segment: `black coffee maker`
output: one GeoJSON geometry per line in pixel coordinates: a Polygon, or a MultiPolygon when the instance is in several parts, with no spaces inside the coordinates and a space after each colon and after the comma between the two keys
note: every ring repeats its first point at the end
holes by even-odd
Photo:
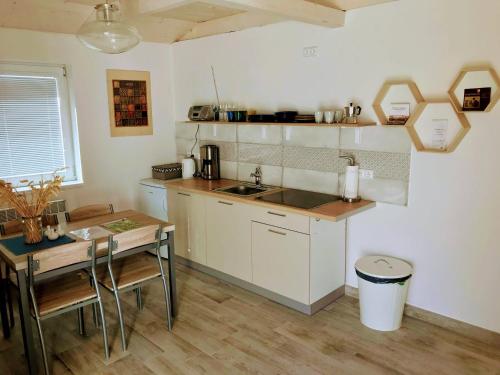
{"type": "Polygon", "coordinates": [[[201,178],[208,180],[216,180],[220,179],[220,169],[219,150],[218,146],[214,145],[205,145],[200,147],[201,167],[201,178]]]}

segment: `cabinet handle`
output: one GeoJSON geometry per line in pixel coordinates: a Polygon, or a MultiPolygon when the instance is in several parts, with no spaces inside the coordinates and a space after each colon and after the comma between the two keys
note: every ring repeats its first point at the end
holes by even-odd
{"type": "Polygon", "coordinates": [[[233,203],[222,201],[218,201],[218,203],[226,205],[228,205],[232,206],[233,204],[233,203]]]}
{"type": "Polygon", "coordinates": [[[267,230],[272,233],[281,235],[286,236],[287,234],[283,232],[278,231],[270,229],[267,230]]]}
{"type": "Polygon", "coordinates": [[[286,217],[286,214],[282,214],[270,211],[269,211],[266,213],[273,215],[281,217],[286,217]]]}
{"type": "Polygon", "coordinates": [[[191,195],[186,193],[178,192],[177,194],[185,196],[191,196],[191,195]]]}

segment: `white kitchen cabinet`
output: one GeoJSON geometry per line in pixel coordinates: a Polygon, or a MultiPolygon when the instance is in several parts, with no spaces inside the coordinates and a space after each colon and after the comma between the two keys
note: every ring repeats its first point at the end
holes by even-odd
{"type": "Polygon", "coordinates": [[[204,265],[206,264],[206,220],[205,197],[201,195],[179,191],[171,191],[168,196],[169,220],[175,224],[175,251],[177,255],[204,265]]]}
{"type": "Polygon", "coordinates": [[[252,222],[252,249],[253,283],[259,286],[309,306],[310,294],[309,239],[309,235],[264,224],[252,222]]]}
{"type": "Polygon", "coordinates": [[[309,221],[309,217],[307,216],[289,212],[285,210],[281,210],[277,207],[264,207],[254,205],[256,206],[252,206],[252,220],[258,222],[274,226],[307,234],[309,234],[310,226],[309,221]]]}
{"type": "Polygon", "coordinates": [[[314,218],[310,218],[310,304],[314,303],[333,291],[344,286],[345,282],[345,239],[346,225],[345,220],[338,222],[333,222],[314,218]]]}
{"type": "Polygon", "coordinates": [[[251,248],[251,217],[250,206],[221,198],[206,197],[206,218],[207,266],[230,275],[246,281],[252,281],[251,248]]]}
{"type": "Polygon", "coordinates": [[[188,191],[169,189],[168,200],[169,218],[176,226],[175,234],[176,254],[194,262],[190,265],[196,268],[198,263],[205,266],[201,269],[225,280],[263,295],[269,298],[308,314],[314,313],[342,295],[345,282],[345,221],[335,222],[312,217],[273,206],[266,207],[249,202],[248,204],[236,201],[229,197],[200,194],[194,194],[188,191]]]}

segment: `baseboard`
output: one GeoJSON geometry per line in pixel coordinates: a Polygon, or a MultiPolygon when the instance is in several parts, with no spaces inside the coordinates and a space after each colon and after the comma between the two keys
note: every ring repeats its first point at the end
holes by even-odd
{"type": "Polygon", "coordinates": [[[242,288],[271,300],[307,315],[312,315],[344,295],[344,286],[341,287],[333,291],[311,305],[301,303],[248,282],[227,274],[182,257],[177,255],[175,261],[179,263],[214,277],[242,288]]]}
{"type": "MultiPolygon", "coordinates": [[[[461,335],[465,336],[493,345],[500,345],[500,333],[492,331],[479,327],[426,310],[407,304],[405,304],[404,315],[413,318],[421,320],[425,322],[454,332],[461,335]]],[[[345,294],[357,299],[359,298],[358,288],[347,285],[345,287],[345,294]]]]}

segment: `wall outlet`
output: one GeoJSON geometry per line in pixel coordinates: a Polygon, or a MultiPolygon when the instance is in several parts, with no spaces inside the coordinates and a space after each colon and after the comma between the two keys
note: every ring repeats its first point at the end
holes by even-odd
{"type": "Polygon", "coordinates": [[[360,169],[359,172],[359,178],[366,179],[372,179],[374,178],[374,174],[373,170],[360,169]]]}
{"type": "Polygon", "coordinates": [[[303,57],[317,57],[318,55],[318,47],[316,46],[309,46],[303,48],[303,57]]]}

